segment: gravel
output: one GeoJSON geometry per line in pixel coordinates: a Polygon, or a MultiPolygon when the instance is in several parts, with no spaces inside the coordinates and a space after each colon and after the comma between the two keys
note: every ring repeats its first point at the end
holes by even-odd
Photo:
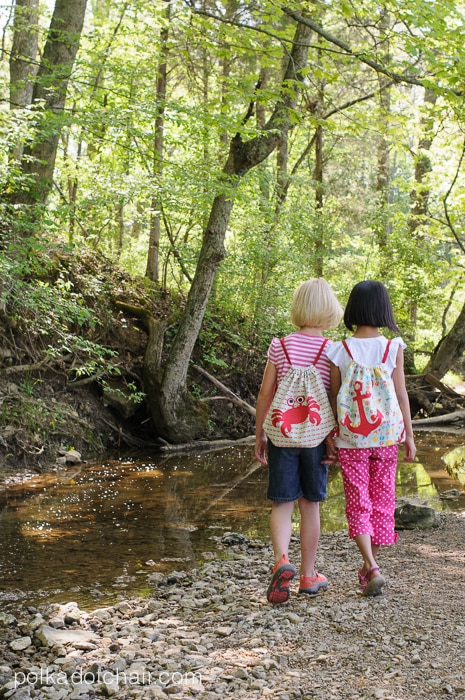
{"type": "MultiPolygon", "coordinates": [[[[3,651],[0,663],[0,698],[24,699],[83,700],[94,698],[148,699],[157,698],[216,700],[231,698],[277,698],[291,700],[298,698],[412,700],[465,697],[465,622],[463,618],[465,571],[465,514],[439,515],[439,528],[401,531],[396,545],[382,550],[379,562],[388,584],[383,595],[372,599],[360,596],[356,574],[360,564],[355,545],[344,532],[322,535],[317,566],[331,581],[327,590],[315,596],[297,595],[297,578],[293,582],[289,604],[271,607],[265,597],[272,559],[270,545],[231,533],[224,538],[224,557],[213,559],[197,570],[152,575],[153,589],[149,597],[128,599],[110,607],[83,612],[76,603],[54,604],[13,615],[0,612],[0,639],[3,651]]],[[[290,559],[298,565],[298,541],[293,537],[290,559]]]]}

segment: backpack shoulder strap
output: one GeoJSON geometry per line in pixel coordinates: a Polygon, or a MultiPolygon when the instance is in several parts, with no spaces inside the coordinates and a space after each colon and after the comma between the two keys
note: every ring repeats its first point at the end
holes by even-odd
{"type": "Polygon", "coordinates": [[[284,353],[287,361],[291,366],[292,364],[287,349],[284,342],[284,338],[280,338],[280,342],[284,353]]]}
{"type": "Polygon", "coordinates": [[[391,339],[389,339],[386,346],[382,359],[382,360],[383,365],[386,361],[388,356],[391,343],[391,339]]]}
{"type": "Polygon", "coordinates": [[[317,365],[316,364],[320,358],[325,347],[328,342],[328,338],[325,338],[323,343],[321,345],[314,360],[312,364],[315,365],[317,365]]]}
{"type": "Polygon", "coordinates": [[[352,360],[354,359],[352,354],[345,340],[342,340],[342,344],[349,356],[352,360]]]}

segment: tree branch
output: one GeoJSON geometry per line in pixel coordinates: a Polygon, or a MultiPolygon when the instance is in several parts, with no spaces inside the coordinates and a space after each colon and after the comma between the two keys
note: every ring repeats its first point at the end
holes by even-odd
{"type": "Polygon", "coordinates": [[[450,218],[447,204],[447,200],[458,178],[459,173],[465,156],[465,140],[464,142],[459,161],[454,178],[453,179],[448,190],[445,195],[443,200],[443,204],[446,220],[449,227],[455,239],[461,250],[465,253],[465,247],[463,243],[460,239],[458,234],[450,218]]]}
{"type": "MultiPolygon", "coordinates": [[[[406,74],[399,74],[389,70],[379,63],[371,59],[363,53],[353,51],[350,45],[325,30],[316,22],[289,8],[281,7],[282,11],[296,21],[310,27],[316,33],[330,43],[338,47],[346,54],[355,58],[361,62],[366,64],[377,72],[387,76],[395,83],[405,83],[425,87],[424,81],[406,74]]],[[[454,94],[458,94],[453,90],[454,94]]]]}

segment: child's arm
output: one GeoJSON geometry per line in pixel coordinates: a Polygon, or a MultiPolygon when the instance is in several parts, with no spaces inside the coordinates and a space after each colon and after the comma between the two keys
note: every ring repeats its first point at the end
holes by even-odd
{"type": "Polygon", "coordinates": [[[405,437],[405,461],[410,462],[414,460],[416,453],[410,409],[408,394],[405,383],[404,366],[404,356],[402,347],[399,347],[396,359],[396,366],[392,374],[395,389],[404,422],[406,439],[405,437]]]}
{"type": "MultiPolygon", "coordinates": [[[[341,377],[339,368],[331,362],[330,375],[330,385],[329,398],[336,422],[337,424],[337,396],[341,383],[341,377]]],[[[337,450],[335,441],[337,433],[334,435],[333,431],[325,438],[326,450],[326,457],[323,463],[331,463],[337,461],[337,450]]]]}
{"type": "Polygon", "coordinates": [[[341,374],[339,368],[331,361],[330,374],[330,383],[329,400],[337,423],[337,397],[341,384],[341,374]]]}
{"type": "Polygon", "coordinates": [[[270,408],[276,389],[277,371],[275,365],[268,361],[266,365],[260,390],[257,398],[256,411],[256,425],[255,434],[256,438],[255,447],[255,456],[258,461],[263,464],[267,464],[267,441],[265,433],[263,429],[263,424],[270,408]]]}

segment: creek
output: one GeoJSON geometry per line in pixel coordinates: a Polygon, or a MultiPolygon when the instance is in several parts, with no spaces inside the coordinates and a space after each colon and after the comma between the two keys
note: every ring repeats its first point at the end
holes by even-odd
{"type": "MultiPolygon", "coordinates": [[[[251,447],[237,446],[210,453],[165,455],[147,453],[127,454],[52,474],[42,475],[11,485],[0,496],[0,611],[50,602],[76,601],[82,609],[100,607],[134,595],[150,595],[150,574],[190,569],[210,558],[228,556],[220,544],[226,532],[242,533],[251,539],[269,541],[269,504],[266,498],[267,471],[254,460],[251,447]]],[[[415,464],[404,463],[400,454],[397,478],[397,496],[420,498],[439,511],[465,511],[465,435],[425,432],[416,436],[418,454],[415,464]]],[[[342,481],[338,466],[332,466],[329,475],[327,501],[321,505],[322,531],[327,533],[346,529],[342,481]]],[[[298,531],[297,509],[293,530],[298,531]]]]}

